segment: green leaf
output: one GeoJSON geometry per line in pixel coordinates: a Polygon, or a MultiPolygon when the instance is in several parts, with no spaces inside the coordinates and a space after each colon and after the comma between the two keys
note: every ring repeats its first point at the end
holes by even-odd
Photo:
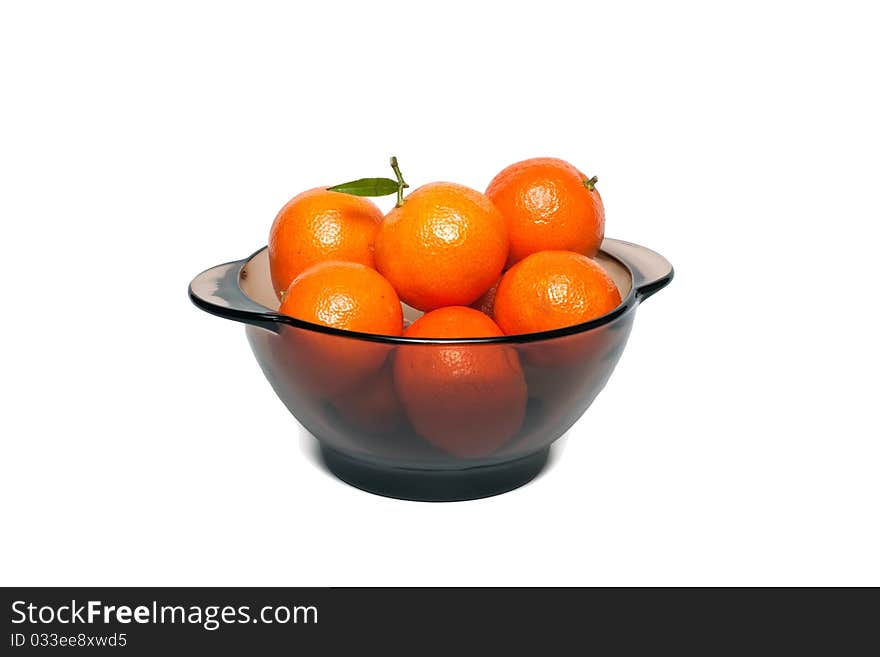
{"type": "Polygon", "coordinates": [[[330,191],[340,192],[358,196],[376,197],[385,196],[397,193],[399,185],[397,181],[386,178],[364,178],[327,188],[330,191]]]}

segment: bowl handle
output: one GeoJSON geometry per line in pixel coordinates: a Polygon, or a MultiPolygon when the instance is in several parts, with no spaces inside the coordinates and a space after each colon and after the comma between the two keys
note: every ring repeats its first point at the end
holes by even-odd
{"type": "Polygon", "coordinates": [[[189,297],[196,306],[209,313],[228,319],[258,326],[275,332],[279,331],[281,315],[249,298],[241,289],[239,282],[241,272],[248,259],[244,259],[215,266],[197,275],[191,282],[189,288],[189,297]]]}
{"type": "Polygon", "coordinates": [[[633,286],[640,300],[646,299],[670,283],[674,275],[674,269],[667,259],[651,250],[636,244],[616,239],[606,238],[603,242],[601,250],[615,257],[625,263],[630,269],[633,275],[633,286]]]}

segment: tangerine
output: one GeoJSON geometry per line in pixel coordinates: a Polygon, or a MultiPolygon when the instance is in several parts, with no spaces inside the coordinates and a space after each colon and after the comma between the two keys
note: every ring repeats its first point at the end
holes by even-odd
{"type": "Polygon", "coordinates": [[[333,399],[333,405],[339,413],[350,425],[358,430],[373,434],[390,434],[406,425],[406,415],[394,389],[391,365],[386,362],[385,366],[359,383],[357,387],[333,399]]]}
{"type": "Polygon", "coordinates": [[[498,286],[494,304],[494,317],[500,328],[508,335],[546,331],[586,322],[608,313],[622,302],[616,284],[598,263],[582,254],[569,251],[541,251],[528,256],[507,271],[498,286]]]}
{"type": "Polygon", "coordinates": [[[498,284],[500,283],[501,276],[488,290],[470,306],[485,314],[491,318],[494,316],[494,309],[495,297],[497,293],[498,284]]]}
{"type": "Polygon", "coordinates": [[[595,187],[596,178],[589,179],[570,163],[560,159],[543,157],[530,159],[512,164],[496,175],[487,188],[486,194],[499,210],[507,221],[510,243],[509,264],[514,264],[532,253],[545,250],[569,250],[592,257],[596,255],[604,236],[604,208],[601,197],[595,187]]]}
{"type": "MultiPolygon", "coordinates": [[[[390,283],[375,270],[359,263],[328,261],[310,267],[297,276],[290,285],[279,308],[279,312],[308,322],[345,330],[382,335],[399,336],[403,329],[402,309],[396,293],[390,283]]],[[[290,352],[289,363],[300,370],[298,377],[309,380],[311,388],[318,394],[327,395],[339,394],[379,369],[390,351],[390,346],[378,342],[327,334],[296,327],[285,327],[286,347],[290,352]]]]}
{"type": "MultiPolygon", "coordinates": [[[[394,356],[394,382],[398,395],[416,432],[430,443],[459,458],[485,457],[494,453],[516,434],[524,421],[528,393],[518,354],[512,347],[495,344],[451,344],[400,345],[394,356]]],[[[413,323],[404,333],[404,337],[439,338],[473,338],[502,336],[502,332],[491,318],[472,308],[453,305],[429,312],[413,323]]]]}
{"type": "Polygon", "coordinates": [[[419,310],[430,311],[444,306],[467,305],[477,300],[497,280],[507,260],[508,248],[507,228],[503,217],[485,195],[459,184],[439,182],[425,185],[414,191],[397,207],[390,211],[381,225],[375,243],[376,268],[393,284],[403,302],[419,310]]]}
{"type": "Polygon", "coordinates": [[[383,216],[381,210],[369,199],[316,187],[301,193],[288,202],[278,213],[270,230],[269,245],[269,261],[273,287],[278,295],[287,289],[294,278],[307,268],[322,261],[333,260],[356,262],[370,267],[374,266],[374,240],[383,216]]]}

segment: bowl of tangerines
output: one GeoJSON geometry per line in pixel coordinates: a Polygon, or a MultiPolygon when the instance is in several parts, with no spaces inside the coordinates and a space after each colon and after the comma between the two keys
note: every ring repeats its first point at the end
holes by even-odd
{"type": "Polygon", "coordinates": [[[306,190],[292,198],[273,219],[267,245],[247,258],[209,268],[190,282],[190,300],[211,314],[244,323],[251,348],[271,386],[299,423],[317,439],[325,465],[340,479],[367,491],[397,498],[434,501],[474,499],[513,490],[534,478],[545,465],[551,444],[570,429],[605,385],[625,346],[639,303],[672,281],[673,268],[661,255],[635,244],[605,237],[605,213],[596,180],[560,158],[535,158],[510,165],[493,178],[484,193],[458,183],[434,181],[409,191],[395,157],[391,160],[394,178],[370,178],[306,190]],[[396,196],[394,207],[385,214],[369,197],[396,196]]]}

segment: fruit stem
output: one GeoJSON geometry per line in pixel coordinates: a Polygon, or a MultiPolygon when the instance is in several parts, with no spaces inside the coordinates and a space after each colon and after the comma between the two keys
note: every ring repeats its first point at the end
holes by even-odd
{"type": "Polygon", "coordinates": [[[404,189],[409,188],[409,186],[404,180],[398,164],[396,156],[392,156],[390,159],[390,164],[395,174],[398,185],[396,207],[401,207],[404,201],[403,192],[404,189]]]}
{"type": "Polygon", "coordinates": [[[593,177],[584,181],[584,186],[590,191],[595,191],[595,186],[598,181],[598,176],[593,176],[593,177]]]}

